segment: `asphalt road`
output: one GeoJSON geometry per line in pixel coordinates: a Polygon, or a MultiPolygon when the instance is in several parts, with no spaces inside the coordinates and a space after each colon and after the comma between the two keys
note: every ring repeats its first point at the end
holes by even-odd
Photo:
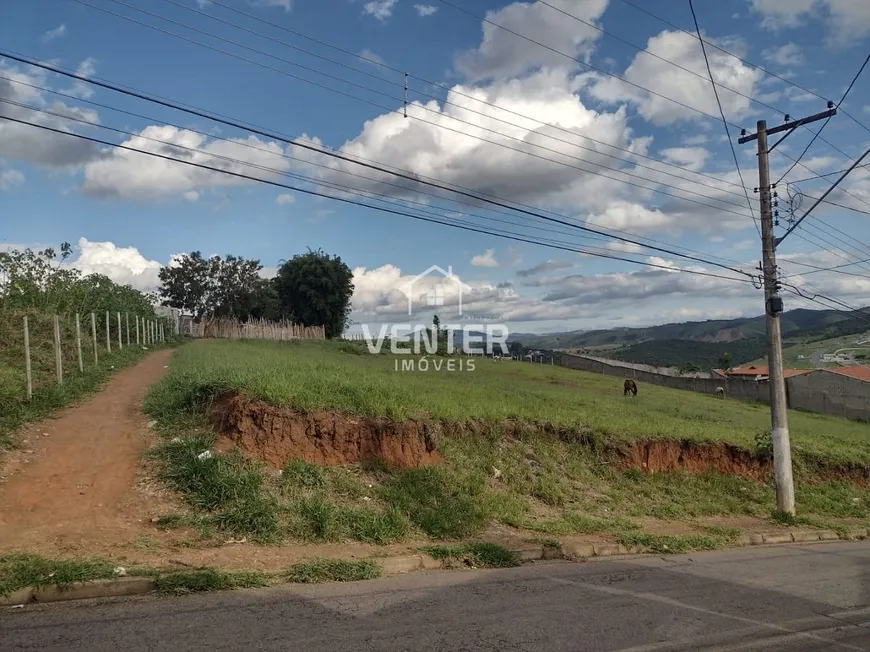
{"type": "Polygon", "coordinates": [[[870,650],[870,542],[836,542],[816,545],[754,548],[692,555],[577,564],[545,563],[501,571],[464,571],[418,574],[356,584],[301,586],[167,598],[150,597],[99,603],[69,603],[0,610],[0,651],[22,650],[139,652],[197,650],[220,651],[262,650],[275,651],[494,651],[629,650],[633,651],[758,650],[870,650]]]}

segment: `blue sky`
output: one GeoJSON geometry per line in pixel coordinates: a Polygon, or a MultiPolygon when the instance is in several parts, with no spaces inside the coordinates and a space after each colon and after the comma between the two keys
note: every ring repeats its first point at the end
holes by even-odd
{"type": "MultiPolygon", "coordinates": [[[[111,0],[4,0],[0,25],[1,48],[229,117],[296,139],[308,139],[343,152],[559,214],[565,219],[650,244],[650,239],[733,261],[726,264],[751,271],[759,256],[758,238],[740,189],[722,123],[662,98],[673,98],[706,114],[719,115],[708,82],[672,64],[706,75],[698,40],[618,0],[551,0],[549,4],[612,33],[606,35],[541,3],[386,0],[221,0],[250,17],[202,0],[127,2],[156,15],[146,15],[111,0]],[[280,30],[282,26],[410,73],[409,118],[402,118],[402,74],[280,30]],[[94,5],[234,53],[246,62],[100,11],[94,5]],[[563,56],[448,6],[453,3],[574,58],[563,56]],[[713,208],[627,185],[627,181],[712,204],[713,208]],[[342,62],[354,71],[287,47],[276,39],[342,62]],[[237,42],[232,45],[162,20],[158,16],[237,42]],[[356,99],[298,80],[292,74],[353,95],[356,99]],[[243,26],[273,40],[209,19],[209,15],[243,26]]],[[[386,323],[405,317],[400,286],[431,265],[449,266],[471,289],[464,302],[471,313],[499,316],[515,330],[540,331],[641,324],[759,313],[762,297],[750,284],[660,268],[739,275],[616,240],[581,240],[582,232],[539,221],[532,222],[378,183],[387,176],[261,137],[0,58],[0,94],[2,98],[140,134],[137,139],[4,103],[0,114],[177,156],[170,143],[198,150],[194,160],[215,164],[214,153],[272,168],[272,172],[232,163],[232,170],[334,194],[329,182],[390,194],[394,201],[429,201],[428,210],[476,228],[498,228],[659,265],[655,269],[461,231],[155,160],[139,154],[105,150],[80,141],[0,120],[0,243],[7,247],[77,242],[79,267],[151,290],[157,269],[175,254],[196,250],[258,258],[268,268],[310,247],[340,255],[356,272],[355,320],[386,323]],[[84,99],[148,116],[142,119],[87,104],[84,99]],[[281,172],[306,175],[310,182],[285,178],[281,172]],[[68,94],[58,97],[15,81],[68,94]],[[344,171],[377,177],[376,182],[345,175],[344,171]],[[481,214],[520,226],[481,221],[481,214]]],[[[870,5],[824,0],[726,0],[714,3],[698,0],[696,10],[706,39],[834,102],[839,99],[870,48],[870,5]]],[[[868,277],[812,271],[870,258],[868,216],[826,204],[779,249],[783,270],[795,285],[816,288],[856,306],[870,303],[868,277]]],[[[797,117],[824,110],[824,101],[714,49],[709,52],[716,81],[758,102],[723,89],[720,94],[728,121],[753,131],[758,118],[780,124],[779,109],[797,117]]],[[[822,133],[838,150],[818,140],[801,161],[818,174],[842,169],[867,148],[870,131],[841,113],[822,133]]],[[[870,211],[870,173],[859,168],[830,199],[849,207],[870,211]]],[[[870,127],[870,70],[856,84],[842,108],[870,127]]],[[[639,3],[679,28],[694,31],[687,3],[639,3]]],[[[746,185],[757,186],[754,146],[736,146],[746,185]]],[[[779,147],[786,155],[798,156],[812,134],[801,129],[779,147]]],[[[828,185],[819,179],[799,184],[805,195],[819,195],[828,185]]],[[[789,160],[775,153],[770,160],[775,179],[787,170],[789,160]]],[[[798,165],[785,180],[814,176],[798,165]]],[[[457,303],[448,283],[445,313],[457,303]]],[[[810,304],[789,295],[787,307],[810,304]]],[[[852,265],[844,269],[861,274],[868,266],[852,265]]]]}

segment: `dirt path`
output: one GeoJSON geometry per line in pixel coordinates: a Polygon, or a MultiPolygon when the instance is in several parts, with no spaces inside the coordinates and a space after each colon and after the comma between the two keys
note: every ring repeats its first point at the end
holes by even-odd
{"type": "Polygon", "coordinates": [[[86,402],[63,412],[59,418],[35,424],[27,429],[27,443],[23,445],[16,464],[20,468],[0,488],[0,550],[18,549],[33,550],[49,545],[55,549],[82,550],[87,541],[100,540],[107,543],[130,539],[130,527],[148,511],[135,504],[147,499],[133,490],[142,453],[148,445],[147,419],[140,411],[142,399],[149,387],[163,376],[173,352],[166,350],[153,353],[136,366],[118,373],[102,391],[86,402]]]}

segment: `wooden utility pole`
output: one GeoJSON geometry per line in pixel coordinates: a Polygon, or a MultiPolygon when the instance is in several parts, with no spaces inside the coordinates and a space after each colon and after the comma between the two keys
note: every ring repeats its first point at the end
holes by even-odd
{"type": "Polygon", "coordinates": [[[775,252],[778,241],[775,237],[769,165],[769,153],[799,126],[836,115],[836,110],[829,105],[830,110],[769,129],[765,120],[757,121],[757,134],[746,135],[744,131],[738,142],[742,144],[757,139],[757,147],[761,220],[762,260],[761,264],[765,297],[765,309],[768,339],[768,379],[771,415],[771,435],[773,451],[777,511],[794,515],[795,506],[786,387],[783,369],[782,342],[780,316],[783,311],[783,301],[779,294],[780,289],[775,252]],[[784,136],[771,146],[768,146],[768,136],[785,131],[784,136]]]}

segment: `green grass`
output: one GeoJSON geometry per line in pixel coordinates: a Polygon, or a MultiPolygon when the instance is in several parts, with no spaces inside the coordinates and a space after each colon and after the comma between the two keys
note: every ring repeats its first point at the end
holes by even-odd
{"type": "Polygon", "coordinates": [[[728,544],[730,539],[721,536],[707,535],[684,535],[680,536],[631,533],[618,536],[618,542],[628,547],[638,546],[655,553],[666,554],[677,554],[695,551],[712,550],[728,544]]]}
{"type": "Polygon", "coordinates": [[[381,570],[377,563],[371,560],[350,561],[335,559],[320,559],[312,561],[296,564],[287,571],[286,577],[290,582],[303,583],[348,582],[375,579],[380,577],[381,570]]]}
{"type": "Polygon", "coordinates": [[[158,592],[178,595],[209,591],[226,590],[245,588],[262,588],[270,585],[270,575],[259,572],[225,572],[208,568],[177,572],[160,575],[156,578],[156,588],[158,592]]]}
{"type": "MultiPolygon", "coordinates": [[[[146,404],[166,442],[153,453],[162,463],[164,479],[200,512],[187,523],[203,529],[214,528],[272,543],[288,539],[318,542],[354,540],[383,545],[423,534],[433,539],[461,540],[476,536],[494,522],[549,536],[598,533],[627,536],[640,530],[638,518],[691,522],[719,515],[746,515],[768,519],[775,505],[772,483],[716,473],[646,473],[615,469],[613,447],[636,438],[662,436],[725,440],[755,449],[757,434],[769,427],[766,407],[644,385],[639,400],[623,400],[616,379],[541,365],[479,361],[476,372],[414,374],[394,372],[388,356],[355,355],[334,343],[194,342],[177,351],[171,373],[151,391],[146,404]],[[438,445],[444,464],[405,472],[376,462],[342,468],[319,467],[301,460],[289,460],[278,475],[236,453],[199,457],[215,443],[205,415],[209,399],[223,392],[236,390],[300,409],[337,408],[365,415],[442,418],[443,432],[438,445]]],[[[816,522],[870,517],[870,491],[855,484],[827,480],[818,474],[818,463],[870,465],[870,445],[866,425],[818,415],[793,413],[798,512],[816,522]]],[[[702,535],[718,541],[732,538],[728,531],[704,530],[702,535]]]]}
{"type": "Polygon", "coordinates": [[[114,569],[117,565],[102,559],[62,560],[44,558],[38,555],[26,553],[11,553],[0,556],[0,595],[7,595],[12,592],[25,587],[67,586],[75,582],[79,582],[116,577],[114,569]]]}
{"type": "Polygon", "coordinates": [[[477,568],[495,568],[514,567],[521,564],[521,560],[518,554],[498,544],[485,542],[472,542],[458,545],[434,545],[421,547],[421,551],[438,560],[442,561],[445,567],[470,566],[477,568]]]}
{"type": "MultiPolygon", "coordinates": [[[[179,414],[204,397],[238,389],[253,397],[303,410],[334,409],[366,416],[381,416],[395,419],[428,418],[459,422],[481,419],[497,426],[509,422],[537,422],[609,439],[623,440],[670,437],[700,440],[721,440],[751,448],[756,433],[769,427],[769,409],[764,405],[722,400],[701,394],[642,384],[638,401],[623,400],[620,379],[551,366],[477,360],[474,372],[396,373],[391,355],[353,355],[334,342],[193,342],[178,352],[171,374],[150,397],[150,406],[159,406],[165,414],[179,414]]],[[[791,436],[796,455],[806,454],[836,463],[856,462],[870,465],[870,444],[866,425],[837,418],[794,411],[790,413],[791,436]]],[[[542,485],[541,491],[545,496],[549,489],[542,485]]]]}

